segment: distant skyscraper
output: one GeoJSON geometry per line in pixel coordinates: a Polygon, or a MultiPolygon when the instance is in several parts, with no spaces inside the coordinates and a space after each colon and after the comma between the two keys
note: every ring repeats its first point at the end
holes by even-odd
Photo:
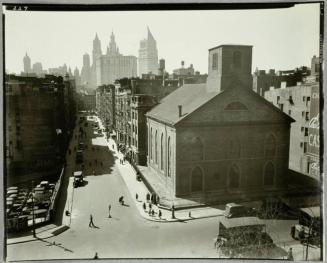
{"type": "Polygon", "coordinates": [[[38,76],[42,76],[40,75],[44,74],[44,72],[42,68],[42,64],[39,62],[37,62],[33,64],[32,71],[34,73],[38,76]]]}
{"type": "Polygon", "coordinates": [[[96,60],[96,68],[97,86],[111,84],[113,84],[116,79],[124,78],[137,77],[137,58],[134,56],[125,56],[119,53],[119,49],[115,41],[115,37],[112,31],[110,38],[110,42],[105,55],[101,55],[99,59],[96,60]]]}
{"type": "Polygon", "coordinates": [[[97,33],[93,42],[92,59],[91,74],[91,78],[89,82],[90,82],[90,87],[96,89],[97,87],[97,79],[96,68],[97,60],[99,60],[102,54],[101,46],[101,42],[99,39],[97,33]]]}
{"type": "Polygon", "coordinates": [[[88,53],[85,53],[83,56],[83,66],[81,72],[81,84],[86,86],[89,87],[91,83],[90,84],[91,78],[91,70],[90,61],[90,57],[88,53]]]}
{"type": "Polygon", "coordinates": [[[31,60],[29,56],[27,55],[27,51],[26,54],[23,59],[24,69],[24,73],[31,73],[32,69],[31,71],[31,60]]]}
{"type": "Polygon", "coordinates": [[[158,63],[158,52],[156,42],[148,27],[148,34],[147,39],[140,41],[139,56],[139,75],[142,76],[142,74],[146,74],[150,73],[150,72],[157,75],[159,66],[158,63]]]}

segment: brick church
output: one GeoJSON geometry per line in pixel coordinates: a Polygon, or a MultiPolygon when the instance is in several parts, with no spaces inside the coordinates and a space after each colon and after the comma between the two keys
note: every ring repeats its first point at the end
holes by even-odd
{"type": "Polygon", "coordinates": [[[206,84],[186,84],[163,99],[160,104],[147,113],[148,145],[148,165],[153,172],[153,176],[159,176],[164,181],[168,191],[174,196],[202,201],[228,201],[262,197],[285,192],[287,187],[286,176],[288,172],[288,168],[290,133],[290,125],[294,120],[254,92],[252,90],[252,77],[251,73],[252,57],[252,46],[238,45],[223,45],[209,49],[209,61],[208,78],[206,84]]]}

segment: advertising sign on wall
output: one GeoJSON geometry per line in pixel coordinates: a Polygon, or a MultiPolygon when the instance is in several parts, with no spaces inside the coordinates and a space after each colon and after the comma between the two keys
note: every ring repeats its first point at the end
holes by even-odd
{"type": "Polygon", "coordinates": [[[311,92],[311,96],[310,115],[309,126],[308,133],[309,131],[308,144],[308,148],[307,153],[313,156],[318,157],[320,152],[319,149],[320,144],[319,131],[320,124],[319,123],[319,87],[317,86],[313,86],[311,92]]]}

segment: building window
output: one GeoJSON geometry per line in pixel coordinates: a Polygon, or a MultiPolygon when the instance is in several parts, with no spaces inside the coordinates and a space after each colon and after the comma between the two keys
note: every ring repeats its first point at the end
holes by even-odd
{"type": "Polygon", "coordinates": [[[270,162],[265,165],[264,174],[264,186],[270,186],[274,185],[274,180],[275,172],[274,165],[270,162]]]}
{"type": "Polygon", "coordinates": [[[272,157],[270,156],[275,156],[276,154],[276,142],[275,138],[271,133],[266,139],[264,147],[265,147],[265,154],[266,158],[268,156],[272,157]]]}
{"type": "Polygon", "coordinates": [[[300,146],[302,149],[303,145],[303,142],[300,142],[300,146]]]}
{"type": "Polygon", "coordinates": [[[234,188],[239,188],[240,184],[240,173],[239,168],[235,165],[233,165],[230,170],[229,173],[229,188],[236,189],[234,188]]]}
{"type": "Polygon", "coordinates": [[[168,175],[170,178],[171,174],[171,141],[169,136],[168,139],[167,151],[167,155],[168,171],[168,175]]]}
{"type": "Polygon", "coordinates": [[[304,136],[308,136],[308,128],[305,128],[304,132],[304,136]]]}
{"type": "Polygon", "coordinates": [[[283,111],[283,106],[285,105],[281,104],[280,105],[280,110],[283,111]]]}
{"type": "Polygon", "coordinates": [[[306,112],[305,118],[307,122],[308,120],[309,122],[309,112],[306,112]]]}
{"type": "Polygon", "coordinates": [[[304,130],[304,127],[301,127],[301,132],[305,131],[304,130]]]}
{"type": "Polygon", "coordinates": [[[280,96],[277,96],[277,104],[279,104],[280,100],[280,96]]]}
{"type": "Polygon", "coordinates": [[[160,147],[161,145],[160,156],[160,164],[161,170],[164,170],[164,161],[163,156],[164,158],[163,154],[164,150],[163,151],[164,147],[163,132],[161,135],[161,142],[160,147]]]}
{"type": "Polygon", "coordinates": [[[214,70],[218,69],[218,53],[214,53],[212,57],[212,69],[214,70]]]}
{"type": "Polygon", "coordinates": [[[156,129],[155,138],[155,163],[158,164],[158,136],[157,131],[156,129]]]}
{"type": "Polygon", "coordinates": [[[306,153],[307,153],[307,142],[304,142],[303,152],[306,153]]]}
{"type": "Polygon", "coordinates": [[[294,102],[292,96],[289,96],[289,103],[292,105],[294,105],[294,102]]]}
{"type": "Polygon", "coordinates": [[[289,116],[291,116],[291,110],[289,110],[288,113],[289,116]]]}
{"type": "Polygon", "coordinates": [[[241,68],[242,64],[242,56],[240,51],[235,51],[233,54],[233,64],[235,68],[241,68]]]}
{"type": "Polygon", "coordinates": [[[202,170],[198,167],[197,167],[192,171],[191,182],[191,191],[194,192],[198,192],[203,190],[203,177],[202,170]]]}

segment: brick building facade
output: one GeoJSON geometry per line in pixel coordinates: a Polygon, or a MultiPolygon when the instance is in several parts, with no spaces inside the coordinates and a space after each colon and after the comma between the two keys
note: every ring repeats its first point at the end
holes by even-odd
{"type": "Polygon", "coordinates": [[[44,78],[27,77],[23,77],[11,75],[6,75],[5,84],[5,93],[6,125],[5,129],[6,169],[11,182],[29,180],[29,174],[34,174],[34,176],[42,176],[46,174],[56,174],[61,167],[69,140],[76,121],[76,100],[74,81],[67,78],[65,79],[48,75],[44,78]]]}
{"type": "Polygon", "coordinates": [[[235,200],[267,196],[285,191],[287,186],[286,177],[288,169],[288,155],[291,118],[269,103],[252,90],[251,62],[252,58],[252,46],[223,45],[209,50],[209,72],[206,84],[186,84],[169,95],[157,106],[147,113],[148,135],[148,164],[153,172],[153,176],[158,176],[165,182],[166,188],[173,196],[182,197],[196,200],[201,202],[235,200]]]}

